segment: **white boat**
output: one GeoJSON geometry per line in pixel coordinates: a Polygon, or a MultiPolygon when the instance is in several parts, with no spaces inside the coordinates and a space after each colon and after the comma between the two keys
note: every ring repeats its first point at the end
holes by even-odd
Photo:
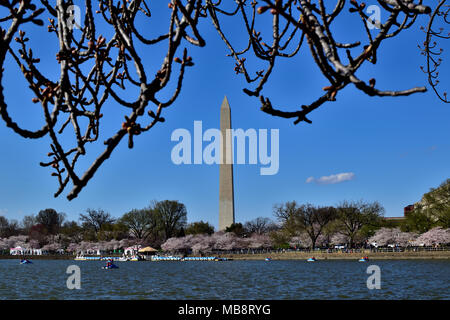
{"type": "Polygon", "coordinates": [[[102,257],[98,256],[91,256],[77,255],[74,260],[81,261],[97,261],[102,259],[102,257]]]}
{"type": "Polygon", "coordinates": [[[112,260],[121,262],[136,261],[143,261],[144,259],[142,257],[138,256],[124,256],[120,257],[116,257],[113,259],[112,260]]]}
{"type": "Polygon", "coordinates": [[[116,261],[123,262],[130,261],[128,257],[121,257],[116,260],[116,261]]]}
{"type": "Polygon", "coordinates": [[[118,257],[109,257],[95,256],[91,256],[77,255],[74,260],[79,261],[98,261],[105,260],[120,261],[118,257]]]}
{"type": "Polygon", "coordinates": [[[21,260],[20,264],[32,264],[32,262],[31,261],[27,259],[22,259],[24,260],[21,260]]]}
{"type": "Polygon", "coordinates": [[[182,261],[182,258],[177,256],[151,256],[151,261],[182,261]]]}
{"type": "Polygon", "coordinates": [[[80,261],[84,261],[88,260],[87,257],[82,256],[84,255],[77,255],[74,260],[80,261]]]}
{"type": "Polygon", "coordinates": [[[133,256],[129,258],[129,261],[142,261],[143,259],[141,257],[137,256],[133,256]]]}

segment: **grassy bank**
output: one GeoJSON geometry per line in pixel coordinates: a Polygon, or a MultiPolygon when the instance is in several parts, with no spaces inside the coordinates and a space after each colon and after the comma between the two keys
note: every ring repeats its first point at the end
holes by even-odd
{"type": "Polygon", "coordinates": [[[374,260],[389,259],[393,260],[396,259],[450,259],[450,251],[431,251],[429,252],[378,252],[356,253],[323,253],[301,252],[268,253],[262,254],[236,254],[222,255],[222,257],[231,258],[235,260],[263,260],[267,257],[271,257],[274,260],[305,260],[313,256],[319,260],[337,260],[342,259],[357,260],[363,256],[369,256],[369,258],[374,260]]]}

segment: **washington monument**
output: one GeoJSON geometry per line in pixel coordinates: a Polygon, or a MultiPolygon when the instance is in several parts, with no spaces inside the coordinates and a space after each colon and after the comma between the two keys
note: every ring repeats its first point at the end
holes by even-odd
{"type": "Polygon", "coordinates": [[[222,137],[220,170],[219,181],[219,230],[224,230],[235,222],[234,209],[234,197],[233,174],[232,154],[231,115],[231,111],[226,95],[221,105],[220,116],[220,128],[222,137]]]}

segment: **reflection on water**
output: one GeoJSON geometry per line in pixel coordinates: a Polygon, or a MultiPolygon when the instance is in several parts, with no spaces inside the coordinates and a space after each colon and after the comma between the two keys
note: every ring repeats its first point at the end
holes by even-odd
{"type": "Polygon", "coordinates": [[[371,261],[367,263],[359,263],[355,261],[322,261],[311,263],[304,261],[269,261],[187,262],[118,262],[119,269],[107,270],[100,269],[104,262],[92,261],[56,261],[36,260],[31,265],[19,265],[19,260],[0,260],[0,299],[269,299],[450,299],[450,260],[439,260],[371,261]],[[370,275],[366,273],[367,267],[373,263],[381,268],[381,290],[369,290],[365,284],[370,275]],[[66,272],[68,265],[78,265],[81,270],[81,290],[69,290],[65,285],[69,276],[66,272]]]}

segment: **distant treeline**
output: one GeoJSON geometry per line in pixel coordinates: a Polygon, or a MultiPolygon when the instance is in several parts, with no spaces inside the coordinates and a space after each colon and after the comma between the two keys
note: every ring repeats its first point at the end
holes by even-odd
{"type": "Polygon", "coordinates": [[[72,243],[91,242],[89,243],[130,240],[125,243],[145,243],[158,247],[169,238],[197,232],[208,232],[212,233],[214,229],[211,225],[202,222],[187,224],[187,211],[185,205],[177,201],[163,200],[165,201],[153,201],[148,207],[141,209],[134,209],[124,214],[119,218],[112,217],[111,214],[101,209],[87,209],[85,213],[80,213],[78,221],[68,221],[65,213],[58,212],[54,209],[47,209],[39,211],[36,215],[25,216],[20,222],[16,220],[9,220],[0,215],[0,238],[7,239],[11,237],[26,236],[27,242],[32,243],[34,248],[41,248],[55,242],[59,243],[63,248],[67,247],[72,243]]]}
{"type": "Polygon", "coordinates": [[[450,213],[450,179],[423,196],[423,200],[400,222],[383,219],[385,209],[377,202],[355,201],[343,201],[335,206],[317,206],[310,204],[300,204],[294,201],[273,205],[273,218],[261,217],[242,223],[235,223],[224,231],[216,232],[210,223],[202,221],[187,223],[187,211],[185,205],[178,201],[153,201],[149,206],[142,209],[134,209],[118,218],[113,217],[102,209],[87,209],[85,213],[81,213],[78,221],[70,221],[65,214],[52,209],[41,210],[35,215],[25,216],[20,222],[0,216],[0,250],[5,251],[14,246],[21,246],[25,248],[39,248],[49,251],[78,251],[94,247],[101,250],[112,250],[135,244],[147,245],[168,251],[185,251],[206,252],[214,250],[273,248],[326,248],[340,246],[348,248],[389,245],[407,246],[412,245],[436,245],[449,243],[450,213]]]}

